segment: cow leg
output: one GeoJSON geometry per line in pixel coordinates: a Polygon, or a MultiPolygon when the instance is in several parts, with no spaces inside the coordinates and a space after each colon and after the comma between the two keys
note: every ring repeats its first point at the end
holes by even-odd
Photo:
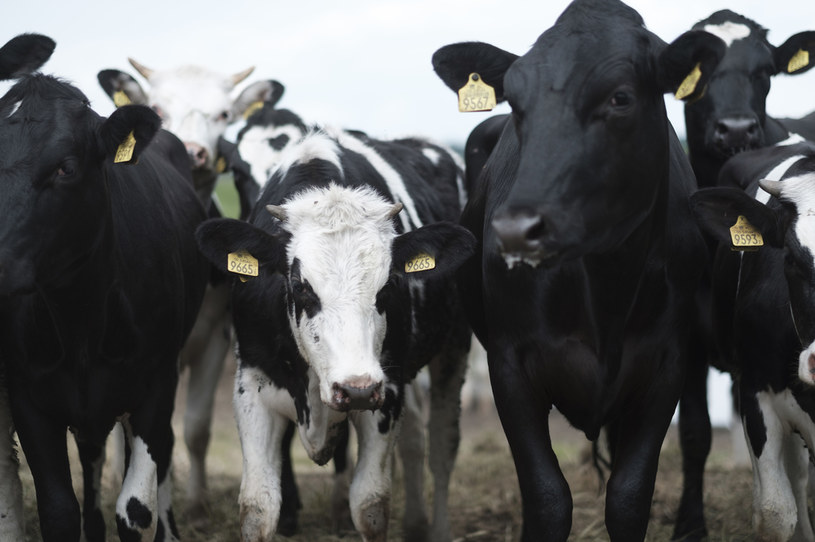
{"type": "Polygon", "coordinates": [[[655,394],[650,402],[644,401],[622,416],[613,437],[615,441],[609,444],[615,451],[611,474],[607,484],[605,521],[611,542],[631,542],[645,539],[658,466],[660,450],[672,416],[676,403],[672,401],[657,402],[654,398],[669,396],[669,391],[661,395],[655,394]]]}
{"type": "Polygon", "coordinates": [[[171,491],[171,463],[174,438],[171,424],[171,420],[178,378],[175,359],[166,363],[167,370],[156,375],[150,394],[144,398],[141,408],[131,413],[122,423],[129,452],[126,471],[121,491],[116,504],[116,518],[119,535],[122,540],[139,540],[149,542],[177,541],[179,537],[172,512],[171,491]]]}
{"type": "Polygon", "coordinates": [[[410,542],[422,542],[428,539],[429,528],[427,515],[425,509],[424,486],[425,430],[422,418],[420,390],[416,388],[420,385],[414,380],[413,384],[405,386],[404,392],[405,396],[404,411],[401,433],[398,442],[398,447],[403,466],[405,495],[405,509],[403,519],[404,540],[410,542]]]}
{"type": "Polygon", "coordinates": [[[753,525],[757,541],[766,542],[788,540],[793,535],[797,521],[796,503],[785,461],[784,443],[785,439],[783,423],[775,411],[767,394],[740,389],[741,409],[746,437],[753,467],[753,525]]]}
{"type": "Polygon", "coordinates": [[[350,436],[349,424],[346,420],[344,429],[336,444],[332,458],[334,463],[335,474],[331,500],[332,504],[332,529],[336,532],[344,530],[353,530],[354,526],[350,515],[349,494],[352,468],[348,460],[348,451],[350,436]]]}
{"type": "Polygon", "coordinates": [[[18,436],[34,481],[41,534],[43,542],[75,542],[80,540],[81,525],[79,504],[73,490],[67,450],[66,428],[39,413],[37,409],[27,404],[17,405],[12,399],[12,409],[18,436]]]}
{"type": "Polygon", "coordinates": [[[682,493],[672,540],[681,540],[685,542],[694,542],[702,540],[707,533],[704,515],[703,491],[705,463],[711,449],[712,433],[707,401],[707,386],[708,366],[701,354],[695,354],[688,365],[686,379],[679,405],[679,436],[682,455],[683,483],[682,493]]]}
{"type": "Polygon", "coordinates": [[[266,381],[261,371],[239,368],[236,374],[233,403],[242,450],[243,469],[239,497],[241,532],[241,542],[266,542],[271,540],[276,530],[281,512],[281,478],[282,458],[280,452],[289,420],[268,407],[262,397],[263,390],[258,387],[257,380],[266,381]]]}
{"type": "Polygon", "coordinates": [[[83,473],[83,505],[82,509],[83,529],[87,542],[105,542],[105,523],[101,508],[101,479],[105,458],[104,447],[96,444],[76,439],[76,442],[83,473]]]}
{"type": "Polygon", "coordinates": [[[298,522],[298,512],[302,506],[292,464],[291,453],[291,447],[296,427],[294,422],[288,421],[281,444],[281,504],[280,517],[278,522],[277,531],[281,536],[291,536],[296,533],[298,522]]]}
{"type": "Polygon", "coordinates": [[[785,437],[784,448],[785,462],[796,504],[797,516],[796,528],[791,540],[798,542],[815,542],[815,537],[809,515],[807,496],[807,492],[809,481],[809,453],[801,437],[796,433],[788,433],[785,437]]]}
{"type": "Polygon", "coordinates": [[[24,523],[22,493],[22,487],[19,475],[19,463],[17,457],[13,424],[6,386],[6,382],[0,373],[0,540],[24,540],[24,523]]]}
{"type": "Polygon", "coordinates": [[[352,519],[364,542],[384,542],[387,538],[387,530],[390,512],[390,502],[392,479],[394,448],[400,432],[402,420],[398,420],[384,433],[379,431],[380,416],[377,412],[359,411],[349,415],[358,435],[359,456],[350,488],[349,497],[352,519]]]}
{"type": "Polygon", "coordinates": [[[548,416],[551,406],[543,403],[540,391],[533,388],[528,377],[512,355],[499,355],[499,349],[491,345],[488,351],[490,375],[497,410],[513,456],[522,499],[523,524],[521,542],[535,542],[543,540],[550,542],[566,542],[571,528],[572,514],[572,499],[568,484],[559,467],[556,455],[553,451],[548,422],[548,416]]]}
{"type": "Polygon", "coordinates": [[[200,527],[207,523],[208,517],[206,506],[206,455],[211,436],[211,428],[216,391],[231,341],[231,318],[227,308],[230,290],[226,285],[214,288],[208,288],[196,321],[181,354],[182,362],[189,366],[189,376],[184,423],[184,439],[189,454],[190,468],[187,484],[187,515],[193,524],[200,527]]]}
{"type": "Polygon", "coordinates": [[[429,444],[429,463],[434,485],[433,502],[433,521],[430,539],[434,542],[448,542],[452,539],[448,513],[449,485],[460,442],[461,392],[467,368],[467,349],[449,355],[436,357],[430,363],[431,384],[430,389],[429,444]]]}

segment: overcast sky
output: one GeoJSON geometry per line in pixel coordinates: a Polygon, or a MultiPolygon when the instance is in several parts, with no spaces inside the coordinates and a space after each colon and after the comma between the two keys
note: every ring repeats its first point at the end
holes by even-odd
{"type": "MultiPolygon", "coordinates": [[[[116,68],[127,71],[144,83],[126,61],[129,55],[150,68],[165,69],[184,64],[201,64],[224,73],[235,73],[253,65],[257,69],[244,84],[263,78],[278,79],[287,89],[279,105],[296,111],[307,120],[364,130],[376,138],[420,134],[449,143],[463,142],[470,130],[490,113],[458,113],[455,95],[435,76],[430,61],[434,51],[445,44],[471,40],[485,41],[520,55],[527,51],[539,34],[551,26],[568,3],[564,0],[523,1],[519,0],[415,0],[393,1],[373,0],[229,1],[199,0],[195,2],[136,0],[130,3],[111,1],[29,0],[15,3],[0,19],[0,38],[3,42],[22,32],[40,32],[56,40],[57,50],[42,71],[70,79],[89,97],[96,112],[107,116],[114,108],[95,80],[99,69],[116,68]]],[[[779,45],[794,33],[815,29],[815,0],[750,0],[725,3],[718,0],[632,0],[628,3],[642,14],[648,28],[668,42],[714,11],[727,6],[767,27],[771,43],[779,45]]],[[[775,77],[767,110],[773,116],[800,116],[815,109],[815,68],[804,75],[775,77]]],[[[681,105],[667,95],[668,113],[679,134],[685,134],[681,105]]],[[[495,111],[507,111],[505,104],[495,111]]]]}

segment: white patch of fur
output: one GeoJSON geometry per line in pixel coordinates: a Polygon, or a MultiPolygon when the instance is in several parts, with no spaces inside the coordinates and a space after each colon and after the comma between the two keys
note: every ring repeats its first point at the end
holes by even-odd
{"type": "Polygon", "coordinates": [[[313,160],[324,160],[334,165],[339,170],[341,178],[344,174],[340,159],[339,148],[335,139],[324,130],[318,130],[309,133],[299,141],[297,145],[287,146],[280,158],[276,171],[283,177],[294,164],[306,164],[313,160]]]}
{"type": "Polygon", "coordinates": [[[784,146],[788,146],[800,143],[806,141],[801,135],[794,133],[789,133],[788,138],[773,145],[777,147],[784,146]]]}
{"type": "Polygon", "coordinates": [[[312,319],[303,313],[299,325],[290,313],[290,323],[300,352],[319,377],[321,400],[330,404],[333,383],[357,382],[356,387],[381,383],[386,379],[379,362],[386,328],[384,315],[376,310],[376,295],[388,279],[391,262],[391,245],[396,233],[389,215],[394,205],[368,187],[353,189],[332,185],[326,189],[315,189],[304,192],[283,205],[288,217],[284,226],[292,235],[287,252],[289,264],[296,258],[300,260],[303,280],[308,282],[320,301],[321,309],[312,319]]]}
{"type": "Polygon", "coordinates": [[[146,443],[138,436],[133,436],[129,423],[125,420],[123,426],[130,443],[131,454],[127,470],[116,505],[116,513],[118,517],[124,520],[128,527],[143,534],[142,539],[152,539],[157,527],[157,496],[158,491],[157,466],[150,454],[146,443]],[[135,498],[151,512],[151,524],[146,530],[131,523],[127,510],[127,506],[131,498],[135,498]]]}
{"type": "MultiPolygon", "coordinates": [[[[783,176],[793,165],[804,157],[803,155],[797,155],[786,159],[771,170],[764,178],[764,179],[772,181],[779,181],[783,176]]],[[[755,199],[766,205],[770,198],[770,194],[759,187],[756,196],[755,194],[755,199]]]]}
{"type": "Polygon", "coordinates": [[[23,101],[19,101],[14,104],[13,105],[11,111],[8,115],[7,118],[9,118],[15,114],[19,109],[23,101]]]}
{"type": "MultiPolygon", "coordinates": [[[[815,441],[815,425],[807,413],[801,409],[790,390],[786,389],[779,394],[768,391],[758,393],[756,397],[766,431],[766,440],[761,455],[756,458],[752,444],[749,448],[753,465],[753,525],[758,536],[768,540],[788,540],[796,531],[796,526],[802,531],[808,531],[806,539],[812,539],[812,530],[807,516],[805,483],[800,480],[807,480],[807,454],[802,453],[801,437],[811,450],[815,441]],[[794,431],[800,432],[800,438],[794,431]]],[[[749,435],[745,428],[745,434],[749,443],[749,435]]]]}
{"type": "Polygon", "coordinates": [[[436,150],[432,148],[424,148],[422,152],[425,157],[435,166],[438,166],[441,157],[440,153],[436,150]]]}
{"type": "Polygon", "coordinates": [[[305,134],[296,126],[290,124],[281,126],[254,126],[243,133],[241,140],[238,144],[238,150],[241,158],[249,164],[252,178],[259,187],[264,187],[272,172],[281,162],[283,155],[289,147],[297,143],[305,134]],[[287,145],[281,149],[274,149],[269,145],[269,141],[282,135],[286,135],[289,139],[287,145]]]}
{"type": "Polygon", "coordinates": [[[746,25],[740,23],[736,23],[728,21],[720,25],[706,25],[704,28],[705,31],[714,35],[721,39],[730,47],[734,41],[744,39],[750,36],[751,32],[750,28],[746,25]]]}
{"type": "Polygon", "coordinates": [[[343,132],[337,134],[340,145],[363,156],[379,173],[383,178],[395,200],[404,204],[404,211],[398,215],[406,232],[423,225],[402,177],[398,172],[371,147],[349,133],[343,132]]]}

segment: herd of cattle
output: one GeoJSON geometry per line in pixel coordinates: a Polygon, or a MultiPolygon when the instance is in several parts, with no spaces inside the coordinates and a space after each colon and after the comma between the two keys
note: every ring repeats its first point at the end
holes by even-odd
{"type": "Polygon", "coordinates": [[[0,79],[17,81],[0,100],[0,529],[0,541],[24,539],[15,432],[34,479],[41,532],[44,541],[105,541],[105,523],[99,497],[105,441],[118,422],[125,434],[125,474],[115,510],[120,540],[178,540],[171,502],[172,411],[181,366],[191,370],[184,433],[191,464],[185,520],[206,520],[206,456],[216,387],[234,331],[237,357],[233,402],[243,457],[239,504],[241,541],[258,542],[295,531],[300,504],[289,451],[296,432],[310,458],[321,465],[333,459],[337,473],[333,504],[368,542],[386,541],[394,454],[398,448],[405,472],[404,540],[450,541],[447,492],[459,442],[460,396],[473,334],[486,350],[495,402],[515,462],[523,505],[522,541],[567,541],[572,525],[572,496],[552,448],[547,417],[554,406],[592,441],[606,437],[611,459],[604,512],[611,541],[645,539],[661,445],[678,403],[684,479],[673,539],[700,540],[706,535],[702,479],[711,441],[705,379],[710,364],[729,371],[754,468],[753,524],[757,541],[815,540],[807,505],[815,426],[815,113],[800,119],[769,118],[764,105],[774,74],[802,74],[815,64],[815,32],[801,32],[774,47],[756,22],[730,11],[717,12],[668,44],[646,29],[640,14],[616,0],[575,0],[522,57],[479,41],[444,46],[432,56],[435,73],[455,92],[477,80],[513,113],[491,117],[469,134],[463,163],[451,150],[419,138],[382,141],[360,132],[306,124],[296,113],[275,107],[285,88],[277,81],[260,81],[229,97],[252,70],[226,77],[197,67],[158,72],[130,60],[149,88],[118,69],[99,72],[99,82],[118,107],[108,119],[95,114],[78,88],[39,71],[56,46],[48,37],[24,33],[0,47],[0,79]],[[422,485],[426,434],[415,376],[425,368],[431,378],[427,445],[435,498],[428,518],[422,485]],[[240,197],[240,219],[222,218],[212,192],[222,167],[230,168],[240,197]],[[685,101],[688,152],[684,150],[665,115],[664,93],[685,101]],[[75,437],[83,473],[83,510],[72,488],[65,430],[75,437]],[[346,458],[350,425],[359,441],[353,470],[346,458]],[[227,127],[247,118],[234,143],[223,138],[227,127]]]}

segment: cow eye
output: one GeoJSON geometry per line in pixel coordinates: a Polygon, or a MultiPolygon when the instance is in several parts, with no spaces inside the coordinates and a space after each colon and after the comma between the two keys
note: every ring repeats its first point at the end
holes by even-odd
{"type": "Polygon", "coordinates": [[[224,122],[229,122],[231,119],[231,112],[229,111],[222,111],[217,117],[218,120],[224,122]]]}
{"type": "Polygon", "coordinates": [[[56,174],[57,180],[67,180],[73,177],[76,171],[76,162],[72,159],[67,159],[61,163],[57,170],[56,174]]]}
{"type": "Polygon", "coordinates": [[[612,96],[610,102],[611,106],[618,108],[622,108],[627,107],[633,102],[633,98],[629,92],[623,91],[616,91],[612,96]]]}

